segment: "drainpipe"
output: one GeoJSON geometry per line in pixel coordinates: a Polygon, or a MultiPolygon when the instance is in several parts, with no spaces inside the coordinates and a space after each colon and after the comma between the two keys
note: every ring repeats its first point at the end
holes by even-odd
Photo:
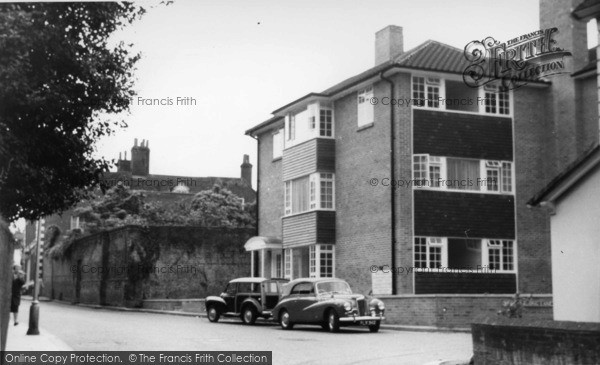
{"type": "MultiPolygon", "coordinates": [[[[390,197],[391,208],[391,267],[396,268],[396,248],[397,244],[396,229],[396,195],[395,188],[391,187],[391,199],[390,197]]],[[[391,181],[396,181],[395,176],[395,121],[394,105],[390,102],[390,163],[391,161],[390,177],[391,181]]],[[[394,93],[395,85],[392,80],[384,76],[385,71],[380,72],[380,78],[385,81],[390,85],[390,101],[394,99],[394,93]]],[[[396,284],[397,280],[396,275],[392,275],[392,295],[397,295],[396,284]]]]}
{"type": "Polygon", "coordinates": [[[257,171],[256,175],[257,175],[256,201],[256,229],[255,236],[259,236],[259,198],[260,176],[260,142],[259,138],[251,135],[249,136],[257,141],[257,161],[256,165],[257,171]]]}

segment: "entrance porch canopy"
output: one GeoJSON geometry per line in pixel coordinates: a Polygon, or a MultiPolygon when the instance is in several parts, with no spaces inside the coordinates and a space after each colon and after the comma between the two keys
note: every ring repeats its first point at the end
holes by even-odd
{"type": "Polygon", "coordinates": [[[245,243],[244,247],[246,251],[255,251],[268,249],[271,250],[280,250],[283,248],[281,239],[275,237],[253,236],[245,243]]]}

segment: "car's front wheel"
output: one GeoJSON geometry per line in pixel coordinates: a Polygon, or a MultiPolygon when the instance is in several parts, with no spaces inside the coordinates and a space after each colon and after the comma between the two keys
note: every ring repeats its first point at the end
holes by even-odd
{"type": "Polygon", "coordinates": [[[287,310],[284,310],[280,313],[279,318],[279,322],[283,330],[290,330],[292,329],[294,324],[290,321],[290,316],[287,310]]]}
{"type": "Polygon", "coordinates": [[[373,333],[375,333],[379,331],[380,325],[380,321],[376,321],[375,324],[369,325],[369,331],[373,333]]]}
{"type": "Polygon", "coordinates": [[[329,331],[332,332],[338,332],[340,327],[340,324],[339,317],[335,310],[331,309],[328,313],[327,318],[327,322],[329,331]]]}
{"type": "Polygon", "coordinates": [[[246,324],[250,325],[254,324],[257,318],[257,313],[255,309],[250,305],[247,305],[244,309],[242,313],[242,321],[246,324]]]}
{"type": "Polygon", "coordinates": [[[207,310],[207,315],[210,322],[218,322],[219,318],[220,318],[220,314],[218,310],[215,305],[210,305],[207,310]]]}

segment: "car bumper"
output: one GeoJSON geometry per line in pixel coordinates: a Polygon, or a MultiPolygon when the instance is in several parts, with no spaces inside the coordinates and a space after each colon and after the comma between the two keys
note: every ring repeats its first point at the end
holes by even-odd
{"type": "Polygon", "coordinates": [[[385,317],[381,316],[353,316],[351,317],[343,317],[339,318],[340,322],[351,322],[353,323],[365,321],[381,321],[385,319],[385,317]]]}

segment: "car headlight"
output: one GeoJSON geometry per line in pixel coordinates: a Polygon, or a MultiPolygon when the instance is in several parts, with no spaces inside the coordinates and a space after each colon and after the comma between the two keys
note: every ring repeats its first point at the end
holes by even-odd
{"type": "Polygon", "coordinates": [[[382,301],[377,299],[373,299],[370,303],[370,306],[371,310],[378,309],[379,311],[383,311],[385,309],[385,305],[382,301]]]}
{"type": "Polygon", "coordinates": [[[378,301],[377,306],[378,309],[382,311],[385,309],[385,305],[384,302],[380,301],[378,301]]]}
{"type": "Polygon", "coordinates": [[[345,307],[343,308],[347,311],[351,311],[352,310],[352,306],[351,303],[347,302],[345,302],[343,306],[345,307]]]}

